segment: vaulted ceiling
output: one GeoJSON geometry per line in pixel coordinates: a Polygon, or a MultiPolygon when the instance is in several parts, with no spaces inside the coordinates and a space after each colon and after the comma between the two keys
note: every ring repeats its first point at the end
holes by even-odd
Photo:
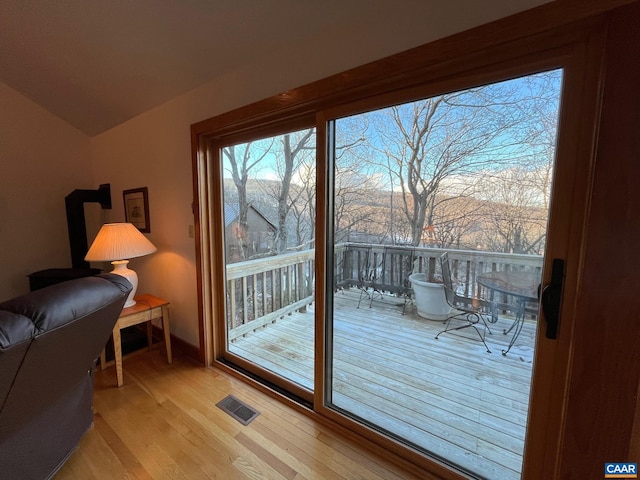
{"type": "MultiPolygon", "coordinates": [[[[375,42],[375,51],[388,55],[542,4],[547,0],[321,0],[0,0],[0,80],[90,136],[103,132],[165,102],[267,55],[288,54],[290,45],[304,43],[308,46],[304,58],[292,58],[291,68],[298,68],[315,58],[327,62],[334,53],[322,47],[327,34],[339,39],[346,50],[375,42]]],[[[374,60],[363,56],[362,62],[374,60]]]]}

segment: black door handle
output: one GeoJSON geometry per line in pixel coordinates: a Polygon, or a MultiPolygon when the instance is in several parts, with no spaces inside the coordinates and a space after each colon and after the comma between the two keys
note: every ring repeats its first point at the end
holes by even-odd
{"type": "Polygon", "coordinates": [[[546,321],[546,337],[550,339],[556,339],[558,330],[564,274],[564,260],[560,259],[553,259],[551,281],[542,289],[541,298],[542,307],[546,321]]]}

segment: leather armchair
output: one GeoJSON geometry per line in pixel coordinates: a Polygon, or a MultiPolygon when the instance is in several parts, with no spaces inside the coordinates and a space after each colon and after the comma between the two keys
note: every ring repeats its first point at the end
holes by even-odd
{"type": "Polygon", "coordinates": [[[0,303],[0,479],[38,480],[51,478],[64,463],[92,424],[93,371],[96,360],[109,337],[132,285],[124,278],[114,274],[104,274],[60,283],[5,302],[0,303]]]}

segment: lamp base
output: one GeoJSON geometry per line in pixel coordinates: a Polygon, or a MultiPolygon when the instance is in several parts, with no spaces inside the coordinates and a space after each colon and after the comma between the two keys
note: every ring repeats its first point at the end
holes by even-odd
{"type": "Polygon", "coordinates": [[[117,260],[110,263],[114,266],[114,268],[111,273],[119,275],[124,277],[131,283],[133,287],[125,303],[123,308],[127,308],[132,306],[136,304],[134,297],[135,296],[138,284],[138,277],[135,271],[132,270],[127,267],[129,260],[117,260]]]}

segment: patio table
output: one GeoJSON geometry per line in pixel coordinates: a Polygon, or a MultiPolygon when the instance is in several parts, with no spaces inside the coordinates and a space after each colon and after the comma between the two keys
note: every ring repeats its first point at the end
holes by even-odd
{"type": "Polygon", "coordinates": [[[507,329],[503,330],[503,334],[507,335],[513,330],[513,334],[507,349],[501,352],[505,356],[510,350],[521,332],[525,317],[525,312],[527,303],[538,303],[538,288],[540,283],[541,277],[540,273],[536,272],[510,271],[494,271],[477,276],[477,283],[490,290],[490,299],[492,307],[492,318],[497,321],[497,307],[495,299],[496,292],[505,294],[515,298],[517,307],[515,313],[516,315],[513,324],[507,329]]]}

